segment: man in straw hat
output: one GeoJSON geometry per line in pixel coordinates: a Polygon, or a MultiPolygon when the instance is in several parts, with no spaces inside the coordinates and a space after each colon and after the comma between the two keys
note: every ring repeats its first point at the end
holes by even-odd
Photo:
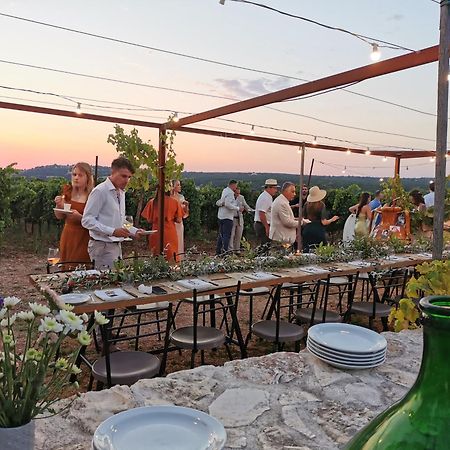
{"type": "Polygon", "coordinates": [[[259,196],[256,203],[255,209],[254,228],[259,245],[269,244],[270,240],[269,235],[270,230],[271,212],[273,197],[276,193],[279,187],[276,179],[266,179],[264,186],[264,191],[259,196]]]}

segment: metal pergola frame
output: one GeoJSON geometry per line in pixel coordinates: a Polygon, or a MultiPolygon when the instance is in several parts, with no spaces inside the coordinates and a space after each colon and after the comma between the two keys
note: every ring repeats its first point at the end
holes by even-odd
{"type": "MultiPolygon", "coordinates": [[[[177,121],[162,123],[145,121],[109,116],[77,112],[29,105],[5,102],[0,102],[0,109],[17,110],[73,118],[125,124],[142,127],[159,129],[159,140],[158,159],[159,163],[158,180],[159,186],[165,186],[166,143],[165,134],[170,130],[213,136],[261,142],[305,148],[312,148],[328,151],[351,152],[357,154],[365,154],[366,150],[358,148],[344,147],[287,139],[265,137],[249,134],[223,132],[185,126],[199,122],[250,109],[346,85],[350,83],[361,81],[427,64],[438,60],[439,46],[434,46],[419,51],[399,56],[320,79],[214,109],[182,118],[177,121]]],[[[373,150],[370,155],[395,158],[395,174],[399,175],[401,159],[435,156],[436,150],[406,151],[373,150]]],[[[159,195],[159,251],[161,252],[164,247],[164,195],[159,195]]]]}

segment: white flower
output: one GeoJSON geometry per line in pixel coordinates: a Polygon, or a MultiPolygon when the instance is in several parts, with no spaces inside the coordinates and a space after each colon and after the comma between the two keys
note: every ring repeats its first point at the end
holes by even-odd
{"type": "Polygon", "coordinates": [[[91,338],[88,332],[84,330],[79,333],[77,337],[78,341],[82,346],[86,346],[90,344],[91,342],[91,338]]]}
{"type": "Polygon", "coordinates": [[[5,299],[4,297],[3,305],[6,309],[10,309],[19,303],[20,301],[21,300],[16,297],[6,297],[5,299]]]}
{"type": "Polygon", "coordinates": [[[0,319],[4,319],[3,318],[6,314],[7,310],[6,308],[2,308],[1,310],[0,308],[0,319]]]}
{"type": "MultiPolygon", "coordinates": [[[[0,321],[0,326],[3,327],[7,327],[8,325],[8,318],[5,318],[0,321]]],[[[9,320],[9,324],[11,325],[15,322],[17,315],[18,314],[14,314],[10,316],[9,320]]]]}
{"type": "Polygon", "coordinates": [[[69,365],[68,359],[60,357],[62,358],[58,358],[55,364],[55,369],[62,370],[67,370],[67,369],[69,365]]]}
{"type": "Polygon", "coordinates": [[[99,325],[104,325],[108,323],[109,323],[109,319],[108,319],[101,313],[97,311],[94,311],[95,322],[99,325]]]}
{"type": "Polygon", "coordinates": [[[51,317],[46,317],[42,319],[41,318],[41,323],[38,328],[39,331],[48,333],[49,332],[60,333],[63,329],[64,328],[62,324],[58,322],[55,318],[51,317]]]}
{"type": "Polygon", "coordinates": [[[47,306],[33,302],[34,303],[29,303],[29,305],[33,313],[38,316],[43,316],[47,315],[50,311],[50,310],[47,306]]]}
{"type": "Polygon", "coordinates": [[[85,313],[82,313],[84,314],[80,314],[82,315],[80,316],[84,322],[86,322],[89,320],[89,316],[85,313]]]}
{"type": "Polygon", "coordinates": [[[81,369],[75,365],[74,364],[71,368],[71,374],[77,375],[81,373],[81,369]]]}
{"type": "Polygon", "coordinates": [[[27,322],[31,322],[35,317],[32,311],[22,311],[18,313],[17,314],[18,319],[19,319],[23,320],[27,322]]]}
{"type": "Polygon", "coordinates": [[[71,311],[74,309],[74,306],[70,304],[66,303],[63,303],[61,306],[61,308],[62,310],[71,311]]]}
{"type": "Polygon", "coordinates": [[[58,314],[57,318],[63,322],[66,326],[66,328],[70,331],[76,331],[74,330],[83,331],[84,327],[82,319],[74,313],[70,311],[62,310],[58,314]]]}
{"type": "Polygon", "coordinates": [[[4,334],[3,337],[3,341],[5,345],[10,345],[8,346],[14,347],[15,343],[13,339],[13,335],[9,334],[4,334]]]}

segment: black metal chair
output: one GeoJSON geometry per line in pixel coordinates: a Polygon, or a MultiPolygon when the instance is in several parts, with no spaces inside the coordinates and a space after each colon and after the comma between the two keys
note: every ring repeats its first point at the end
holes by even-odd
{"type": "Polygon", "coordinates": [[[205,364],[205,350],[212,350],[225,345],[230,360],[233,360],[230,348],[230,344],[236,344],[240,347],[241,357],[245,357],[245,348],[236,313],[236,303],[239,299],[240,287],[240,281],[238,285],[226,288],[226,292],[223,296],[216,293],[217,289],[209,291],[202,291],[200,296],[198,290],[193,290],[192,298],[188,302],[192,309],[192,325],[176,328],[170,335],[170,339],[171,343],[180,349],[184,349],[191,350],[191,358],[190,367],[193,368],[195,364],[195,356],[200,350],[201,358],[201,363],[205,364]],[[226,316],[230,315],[230,322],[226,316]],[[220,313],[221,318],[217,317],[220,313]]]}
{"type": "Polygon", "coordinates": [[[373,320],[380,317],[383,327],[384,332],[388,330],[388,317],[391,311],[392,307],[397,305],[399,300],[403,297],[408,276],[408,269],[393,269],[385,273],[378,274],[374,272],[369,274],[369,280],[373,296],[373,300],[360,301],[356,302],[352,300],[345,315],[345,320],[348,322],[353,314],[357,314],[365,316],[369,318],[369,328],[373,330],[373,320]]]}
{"type": "Polygon", "coordinates": [[[310,303],[310,299],[306,302],[303,301],[303,296],[298,294],[293,296],[291,292],[282,289],[282,283],[273,288],[271,295],[272,301],[268,309],[268,314],[267,318],[253,323],[251,329],[251,333],[262,339],[273,343],[274,351],[281,351],[286,343],[290,342],[294,342],[296,351],[300,351],[300,341],[306,336],[306,332],[303,326],[291,322],[290,312],[310,303]],[[273,315],[276,318],[272,319],[273,315]]]}
{"type": "Polygon", "coordinates": [[[119,312],[111,311],[105,316],[109,319],[109,323],[100,327],[103,341],[103,355],[91,365],[91,376],[88,389],[92,388],[93,381],[97,380],[97,388],[101,388],[105,384],[109,387],[118,384],[130,385],[141,379],[153,377],[159,375],[163,375],[165,371],[172,317],[172,306],[169,302],[168,307],[158,309],[159,317],[150,317],[147,310],[143,321],[142,317],[142,311],[129,311],[119,312]],[[163,347],[146,352],[138,350],[138,343],[140,339],[158,336],[161,332],[165,335],[163,347]],[[112,352],[111,347],[121,342],[135,341],[135,351],[121,350],[112,352]],[[114,322],[120,319],[121,324],[115,327],[114,322]],[[157,355],[162,354],[161,360],[157,355]]]}

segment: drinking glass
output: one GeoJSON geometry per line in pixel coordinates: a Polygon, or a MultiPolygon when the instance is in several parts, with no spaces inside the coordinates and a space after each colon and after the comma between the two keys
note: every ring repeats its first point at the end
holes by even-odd
{"type": "Polygon", "coordinates": [[[60,259],[59,249],[57,248],[49,248],[48,253],[47,260],[50,265],[55,265],[59,263],[60,259]]]}
{"type": "Polygon", "coordinates": [[[128,230],[132,227],[133,227],[133,221],[134,223],[133,216],[131,215],[126,215],[124,219],[123,227],[128,230]]]}

